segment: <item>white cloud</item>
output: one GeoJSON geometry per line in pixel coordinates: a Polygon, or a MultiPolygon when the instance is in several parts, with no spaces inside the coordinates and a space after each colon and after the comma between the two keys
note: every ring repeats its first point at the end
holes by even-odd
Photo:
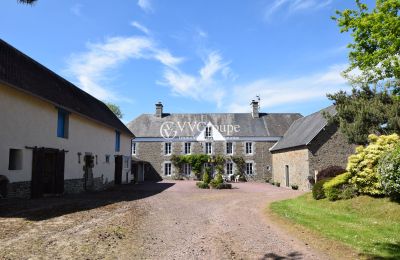
{"type": "Polygon", "coordinates": [[[150,35],[150,30],[148,28],[136,21],[134,21],[130,24],[134,27],[140,31],[147,35],[150,35]]]}
{"type": "Polygon", "coordinates": [[[260,95],[261,99],[261,108],[268,108],[288,104],[309,102],[315,100],[325,99],[327,93],[332,93],[342,89],[347,89],[350,87],[346,85],[346,80],[341,76],[341,72],[346,68],[346,65],[336,65],[331,67],[325,72],[313,74],[296,78],[289,79],[279,78],[264,78],[245,84],[233,87],[231,98],[225,101],[229,111],[236,112],[249,112],[249,101],[253,99],[256,95],[260,95]]]}
{"type": "Polygon", "coordinates": [[[291,14],[300,11],[304,11],[317,10],[328,6],[334,1],[332,0],[275,0],[271,3],[273,4],[268,5],[265,11],[264,15],[266,19],[270,18],[272,16],[276,13],[285,9],[285,10],[287,14],[291,14]]]}
{"type": "Polygon", "coordinates": [[[137,3],[140,8],[147,13],[153,12],[153,10],[154,10],[152,5],[151,0],[138,0],[138,2],[137,3]]]}

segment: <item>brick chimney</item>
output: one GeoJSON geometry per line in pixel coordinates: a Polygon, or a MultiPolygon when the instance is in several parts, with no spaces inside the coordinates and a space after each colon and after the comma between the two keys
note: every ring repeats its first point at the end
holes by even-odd
{"type": "Polygon", "coordinates": [[[255,100],[252,100],[251,104],[252,108],[252,117],[255,118],[259,118],[259,102],[255,100]]]}
{"type": "Polygon", "coordinates": [[[161,118],[162,118],[163,114],[163,106],[161,102],[158,102],[156,105],[156,111],[155,116],[161,118]]]}

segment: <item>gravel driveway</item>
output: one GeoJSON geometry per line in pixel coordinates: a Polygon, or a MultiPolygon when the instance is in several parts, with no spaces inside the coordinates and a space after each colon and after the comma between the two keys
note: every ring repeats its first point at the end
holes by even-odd
{"type": "Polygon", "coordinates": [[[267,203],[276,200],[298,196],[301,192],[259,183],[235,183],[232,190],[205,190],[197,189],[193,181],[149,183],[122,186],[105,192],[26,201],[0,201],[0,259],[54,258],[59,259],[79,258],[90,259],[326,259],[326,256],[314,251],[305,244],[291,237],[275,226],[266,216],[264,212],[267,203]]]}

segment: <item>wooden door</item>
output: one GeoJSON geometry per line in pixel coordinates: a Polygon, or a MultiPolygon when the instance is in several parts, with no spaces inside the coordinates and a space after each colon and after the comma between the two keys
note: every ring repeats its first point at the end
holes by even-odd
{"type": "Polygon", "coordinates": [[[122,175],[123,157],[119,155],[117,156],[115,156],[115,176],[114,183],[117,184],[121,184],[122,182],[122,175]]]}

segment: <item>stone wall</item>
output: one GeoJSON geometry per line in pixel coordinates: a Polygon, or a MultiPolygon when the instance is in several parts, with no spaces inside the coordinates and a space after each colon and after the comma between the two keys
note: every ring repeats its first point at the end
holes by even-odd
{"type": "MultiPolygon", "coordinates": [[[[184,154],[184,142],[172,142],[172,151],[171,155],[164,155],[164,142],[137,142],[136,147],[136,153],[135,157],[140,160],[147,162],[149,165],[148,169],[145,173],[145,180],[167,179],[172,178],[164,175],[164,162],[171,162],[171,158],[173,154],[180,155],[184,154]]],[[[245,154],[245,141],[232,141],[233,145],[233,155],[243,157],[246,162],[252,162],[254,174],[253,176],[247,176],[248,181],[265,181],[265,179],[272,177],[272,159],[269,150],[274,144],[274,142],[253,142],[253,154],[249,155],[245,154]]],[[[218,155],[231,156],[226,154],[226,141],[216,141],[212,143],[212,155],[218,155]]],[[[191,142],[191,154],[205,154],[205,147],[204,142],[191,142]]],[[[172,164],[172,177],[178,170],[172,164]]],[[[194,178],[193,173],[190,178],[194,178]]],[[[235,165],[233,170],[235,171],[235,165]]]]}
{"type": "Polygon", "coordinates": [[[282,187],[286,186],[286,168],[288,165],[289,179],[289,187],[294,184],[298,185],[300,190],[309,190],[310,186],[309,182],[307,178],[309,175],[309,152],[306,146],[298,149],[278,151],[273,153],[272,157],[273,163],[273,179],[275,182],[279,182],[282,187]]]}
{"type": "Polygon", "coordinates": [[[346,169],[347,161],[348,157],[355,152],[356,145],[348,144],[346,137],[340,131],[336,126],[332,125],[325,129],[320,132],[309,145],[309,167],[310,175],[313,176],[315,175],[315,171],[320,171],[330,166],[339,166],[346,169]]]}

